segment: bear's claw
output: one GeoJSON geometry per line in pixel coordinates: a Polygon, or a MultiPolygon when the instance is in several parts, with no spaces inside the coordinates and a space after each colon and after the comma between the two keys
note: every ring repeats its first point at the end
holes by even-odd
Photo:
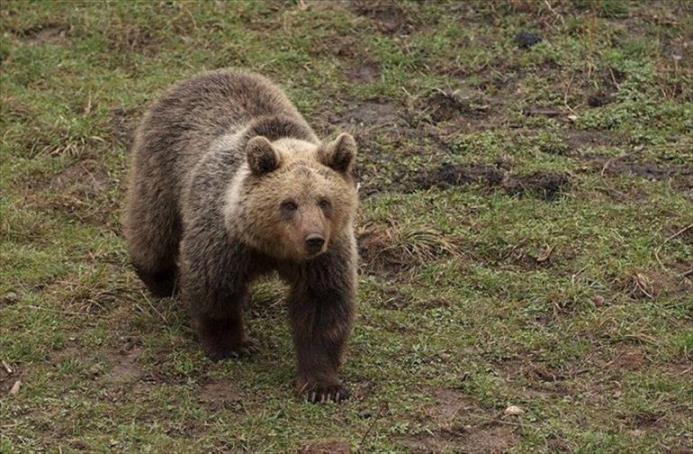
{"type": "Polygon", "coordinates": [[[319,403],[321,404],[331,402],[338,403],[348,399],[351,394],[347,387],[340,385],[323,386],[319,385],[314,386],[311,390],[307,391],[306,396],[307,401],[313,403],[319,403]]]}

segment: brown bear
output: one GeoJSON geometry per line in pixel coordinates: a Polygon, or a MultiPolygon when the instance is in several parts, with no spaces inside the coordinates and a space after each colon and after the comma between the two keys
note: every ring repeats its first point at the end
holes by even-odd
{"type": "Polygon", "coordinates": [[[128,197],[124,223],[129,253],[137,273],[155,296],[170,296],[179,288],[205,353],[214,360],[250,353],[256,347],[245,331],[242,314],[252,280],[274,271],[291,286],[288,306],[298,364],[298,388],[311,402],[340,401],[350,394],[337,376],[354,315],[357,260],[353,224],[358,202],[356,185],[352,170],[357,149],[353,137],[345,132],[331,142],[323,144],[282,91],[261,75],[224,70],[207,73],[169,89],[147,112],[137,130],[133,147],[128,197]]]}

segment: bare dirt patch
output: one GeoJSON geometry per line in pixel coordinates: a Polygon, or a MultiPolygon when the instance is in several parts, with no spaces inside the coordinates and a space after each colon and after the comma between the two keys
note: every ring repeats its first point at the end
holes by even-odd
{"type": "Polygon", "coordinates": [[[536,172],[531,174],[522,176],[508,176],[502,184],[502,186],[506,193],[513,195],[520,195],[530,194],[542,199],[549,201],[557,199],[559,195],[569,189],[571,181],[569,175],[561,173],[549,172],[536,172]]]}
{"type": "Polygon", "coordinates": [[[616,290],[624,292],[634,300],[656,300],[662,296],[669,296],[682,295],[690,292],[693,288],[691,281],[681,276],[677,276],[671,273],[667,273],[656,270],[636,270],[617,279],[614,286],[616,290]]]}
{"type": "Polygon", "coordinates": [[[459,166],[445,163],[434,171],[424,173],[419,177],[420,189],[427,189],[433,187],[446,187],[459,186],[477,183],[481,183],[490,186],[498,186],[502,184],[505,176],[505,172],[497,167],[486,165],[481,165],[474,164],[466,166],[459,166]]]}
{"type": "Polygon", "coordinates": [[[419,453],[442,452],[487,453],[504,453],[518,443],[519,439],[511,427],[500,425],[493,425],[488,427],[473,429],[467,429],[460,427],[450,430],[444,430],[404,437],[401,443],[413,452],[419,453]]]}
{"type": "Polygon", "coordinates": [[[602,366],[605,368],[620,370],[624,370],[635,371],[639,370],[647,364],[647,360],[644,351],[639,347],[624,345],[622,348],[618,349],[612,360],[602,366]]]}
{"type": "Polygon", "coordinates": [[[123,350],[118,353],[111,356],[110,359],[114,365],[110,372],[104,375],[104,379],[107,383],[115,385],[125,385],[135,383],[143,377],[143,372],[137,361],[141,355],[143,350],[140,346],[133,346],[128,350],[123,350]]]}
{"type": "Polygon", "coordinates": [[[298,454],[347,454],[351,452],[351,446],[347,441],[336,439],[328,439],[326,440],[322,440],[310,441],[298,448],[298,454]]]}
{"type": "Polygon", "coordinates": [[[107,172],[94,160],[79,161],[52,177],[47,188],[56,193],[78,197],[81,199],[95,198],[104,192],[115,180],[109,176],[107,172]]]}
{"type": "Polygon", "coordinates": [[[67,36],[70,29],[70,27],[59,24],[43,24],[20,31],[20,36],[24,42],[31,45],[58,44],[65,42],[67,36]]]}
{"type": "Polygon", "coordinates": [[[376,101],[369,101],[351,108],[342,113],[339,117],[332,118],[332,124],[345,125],[349,125],[371,127],[379,127],[398,124],[400,121],[398,109],[395,105],[376,101]]]}
{"type": "Polygon", "coordinates": [[[375,62],[370,61],[357,66],[349,67],[345,72],[345,76],[347,80],[353,83],[371,83],[378,79],[381,73],[380,66],[375,62]]]}
{"type": "MultiPolygon", "coordinates": [[[[330,56],[335,55],[349,61],[362,61],[363,57],[367,55],[363,44],[363,40],[357,39],[356,37],[339,34],[334,34],[327,39],[321,40],[314,45],[309,51],[312,55],[321,56],[328,55],[330,56]]],[[[317,5],[326,5],[324,2],[317,5]]]]}
{"type": "Polygon", "coordinates": [[[212,380],[202,385],[199,394],[199,401],[206,407],[212,410],[219,410],[227,408],[232,408],[241,403],[242,397],[239,391],[232,383],[212,380]]]}
{"type": "Polygon", "coordinates": [[[519,441],[519,437],[514,432],[514,427],[512,423],[503,421],[499,415],[482,408],[476,400],[460,391],[449,389],[437,389],[432,392],[432,403],[424,409],[421,416],[422,422],[433,423],[428,431],[405,437],[401,439],[403,445],[414,452],[437,452],[444,451],[477,453],[504,452],[512,447],[519,441]]]}
{"type": "Polygon", "coordinates": [[[559,196],[570,188],[571,182],[570,176],[564,173],[546,172],[536,172],[526,175],[513,175],[498,168],[486,165],[456,165],[445,163],[433,171],[428,170],[421,172],[417,178],[419,183],[418,189],[428,189],[433,187],[446,188],[471,184],[475,183],[502,190],[507,194],[519,196],[530,195],[548,201],[556,200],[559,196]]]}
{"type": "Polygon", "coordinates": [[[657,163],[641,161],[634,157],[626,155],[614,158],[599,157],[599,156],[587,158],[590,168],[594,171],[598,171],[605,176],[618,176],[625,175],[629,176],[642,177],[652,181],[657,181],[669,179],[677,179],[693,188],[693,167],[681,165],[668,165],[661,163],[657,163]]]}
{"type": "Polygon", "coordinates": [[[662,180],[676,177],[693,178],[693,168],[689,166],[685,167],[671,166],[648,162],[639,162],[635,158],[628,156],[623,156],[616,158],[597,158],[592,161],[592,166],[597,169],[604,175],[628,175],[646,178],[649,180],[662,180]]]}
{"type": "Polygon", "coordinates": [[[470,397],[461,392],[449,389],[439,389],[434,392],[433,396],[434,400],[432,405],[428,407],[424,410],[425,415],[430,418],[439,425],[449,425],[455,420],[457,416],[464,413],[468,414],[471,411],[478,411],[478,404],[470,397]]]}
{"type": "Polygon", "coordinates": [[[109,197],[109,194],[114,187],[119,184],[118,180],[107,172],[103,165],[95,160],[88,159],[78,161],[48,179],[26,186],[43,192],[43,194],[36,192],[27,193],[27,200],[40,208],[58,211],[85,223],[103,225],[106,214],[114,212],[117,203],[116,199],[109,197]]]}
{"type": "Polygon", "coordinates": [[[356,14],[367,17],[373,20],[375,27],[380,31],[387,34],[406,34],[411,31],[413,27],[409,18],[406,13],[399,4],[391,0],[355,0],[350,4],[351,8],[356,14]]]}
{"type": "Polygon", "coordinates": [[[564,139],[568,146],[573,150],[580,150],[586,148],[594,148],[607,146],[616,144],[617,140],[613,133],[606,131],[578,130],[574,130],[566,133],[564,139]]]}
{"type": "Polygon", "coordinates": [[[463,93],[459,91],[437,90],[429,96],[420,100],[417,104],[417,108],[422,112],[424,116],[428,116],[435,123],[443,122],[453,120],[459,117],[476,118],[474,119],[485,118],[488,114],[489,106],[478,93],[463,93]]]}

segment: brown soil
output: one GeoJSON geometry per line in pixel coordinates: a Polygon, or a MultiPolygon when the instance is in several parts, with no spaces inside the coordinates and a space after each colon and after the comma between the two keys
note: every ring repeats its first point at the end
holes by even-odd
{"type": "Polygon", "coordinates": [[[626,276],[621,277],[615,284],[615,288],[627,294],[634,300],[656,300],[661,296],[670,296],[689,293],[693,288],[691,281],[679,276],[654,270],[644,270],[640,271],[635,271],[626,276]]]}
{"type": "Polygon", "coordinates": [[[41,24],[41,25],[24,30],[20,34],[21,38],[27,43],[33,45],[41,45],[51,43],[56,44],[63,43],[66,39],[67,34],[71,30],[67,26],[55,24],[41,24]]]}
{"type": "Polygon", "coordinates": [[[423,110],[428,113],[432,121],[436,123],[453,120],[462,117],[483,118],[487,116],[488,112],[487,107],[477,94],[470,94],[466,96],[458,92],[448,91],[437,91],[427,98],[423,99],[419,106],[423,110]]]}
{"type": "Polygon", "coordinates": [[[478,404],[470,397],[459,391],[448,389],[441,389],[434,391],[433,397],[434,401],[432,405],[425,409],[424,414],[438,424],[448,425],[454,421],[457,416],[478,409],[478,404]]]}
{"type": "Polygon", "coordinates": [[[515,434],[511,424],[502,424],[497,415],[484,409],[472,398],[460,391],[449,389],[437,389],[432,392],[432,403],[424,409],[421,419],[423,423],[432,424],[428,431],[401,438],[402,444],[413,452],[438,452],[443,451],[481,453],[494,452],[504,452],[513,446],[519,441],[519,437],[515,434]]]}
{"type": "Polygon", "coordinates": [[[419,179],[421,189],[427,189],[433,187],[443,187],[461,186],[476,183],[481,183],[490,186],[498,186],[502,184],[505,175],[503,171],[495,167],[484,165],[477,165],[459,166],[445,163],[433,172],[427,172],[422,174],[419,179]]]}
{"type": "Polygon", "coordinates": [[[412,30],[412,25],[408,17],[399,4],[392,0],[353,0],[351,4],[351,8],[355,13],[372,19],[377,29],[382,32],[388,34],[406,34],[412,30]]]}
{"type": "Polygon", "coordinates": [[[134,383],[140,380],[143,375],[142,369],[138,364],[138,359],[142,353],[142,348],[138,346],[134,346],[130,350],[118,352],[118,354],[112,355],[110,359],[114,364],[112,369],[104,378],[107,383],[117,385],[125,385],[134,383]]]}
{"type": "Polygon", "coordinates": [[[579,150],[585,148],[593,148],[607,146],[615,144],[618,140],[614,135],[614,134],[607,131],[595,131],[578,130],[567,132],[564,138],[565,141],[572,150],[579,150]]]}
{"type": "Polygon", "coordinates": [[[359,66],[351,67],[345,71],[345,76],[347,80],[353,83],[370,83],[375,81],[379,77],[381,72],[380,67],[376,62],[366,62],[359,66]]]}
{"type": "Polygon", "coordinates": [[[27,203],[36,204],[39,208],[58,211],[85,223],[103,225],[107,213],[113,213],[119,200],[111,199],[108,195],[112,188],[119,183],[118,179],[108,174],[101,164],[94,160],[83,160],[77,162],[45,181],[38,180],[35,184],[28,183],[27,187],[47,191],[48,196],[33,191],[27,194],[27,203]]]}
{"type": "Polygon", "coordinates": [[[444,452],[485,453],[499,453],[506,452],[520,440],[511,427],[497,425],[489,427],[469,430],[460,427],[447,431],[436,431],[432,434],[428,433],[409,436],[402,439],[402,444],[412,452],[419,453],[444,452]]]}
{"type": "Polygon", "coordinates": [[[297,449],[298,454],[347,454],[351,452],[351,448],[349,443],[345,441],[336,439],[330,439],[326,440],[320,440],[308,442],[297,449]]]}
{"type": "Polygon", "coordinates": [[[209,409],[216,410],[233,407],[241,403],[242,397],[237,388],[232,384],[228,382],[216,381],[211,381],[201,386],[199,397],[199,401],[209,409]]]}
{"type": "Polygon", "coordinates": [[[597,157],[588,158],[591,169],[598,171],[603,175],[608,176],[617,176],[624,175],[641,177],[656,181],[675,178],[680,179],[693,187],[693,166],[675,165],[668,166],[664,164],[640,161],[631,156],[623,156],[615,158],[597,157]]]}
{"type": "Polygon", "coordinates": [[[550,172],[537,172],[527,175],[512,175],[496,167],[475,164],[465,166],[446,163],[433,171],[423,171],[418,178],[419,184],[418,189],[428,189],[432,187],[446,188],[476,183],[483,184],[489,187],[501,189],[507,194],[520,196],[531,195],[547,201],[555,200],[564,192],[570,188],[571,180],[570,176],[566,174],[550,172]]]}
{"type": "Polygon", "coordinates": [[[108,189],[113,180],[95,161],[87,160],[89,161],[80,161],[76,163],[54,176],[50,181],[48,189],[56,193],[63,194],[68,194],[88,199],[97,197],[108,189]]]}
{"type": "Polygon", "coordinates": [[[536,172],[530,175],[522,176],[510,177],[503,182],[502,186],[506,193],[513,195],[520,195],[530,194],[542,199],[549,201],[557,199],[559,195],[569,189],[571,181],[567,174],[548,172],[536,172]]]}
{"type": "Polygon", "coordinates": [[[370,101],[349,109],[340,116],[332,119],[332,123],[342,126],[347,125],[353,125],[365,127],[378,127],[388,125],[394,125],[400,122],[397,106],[387,103],[382,103],[375,101],[370,101]]]}
{"type": "Polygon", "coordinates": [[[624,346],[618,350],[614,358],[604,366],[605,368],[621,370],[637,371],[647,364],[647,360],[644,353],[641,348],[633,346],[624,346]]]}

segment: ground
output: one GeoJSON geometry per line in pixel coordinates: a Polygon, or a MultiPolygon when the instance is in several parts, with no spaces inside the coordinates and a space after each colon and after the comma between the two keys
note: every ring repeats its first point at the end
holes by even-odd
{"type": "Polygon", "coordinates": [[[689,1],[620,1],[394,2],[390,1],[304,2],[2,2],[0,12],[0,452],[51,450],[322,452],[373,451],[522,452],[526,451],[689,452],[693,447],[693,306],[690,300],[693,259],[692,9],[689,1]],[[318,406],[303,402],[293,391],[294,364],[281,284],[270,279],[255,286],[248,315],[250,331],[262,344],[256,357],[214,364],[203,357],[179,300],[150,298],[128,264],[120,224],[131,133],[145,106],[170,84],[204,70],[230,66],[259,70],[281,84],[323,138],[351,130],[360,144],[358,163],[362,200],[358,231],[361,257],[359,311],[344,373],[355,394],[347,404],[318,406]]]}

